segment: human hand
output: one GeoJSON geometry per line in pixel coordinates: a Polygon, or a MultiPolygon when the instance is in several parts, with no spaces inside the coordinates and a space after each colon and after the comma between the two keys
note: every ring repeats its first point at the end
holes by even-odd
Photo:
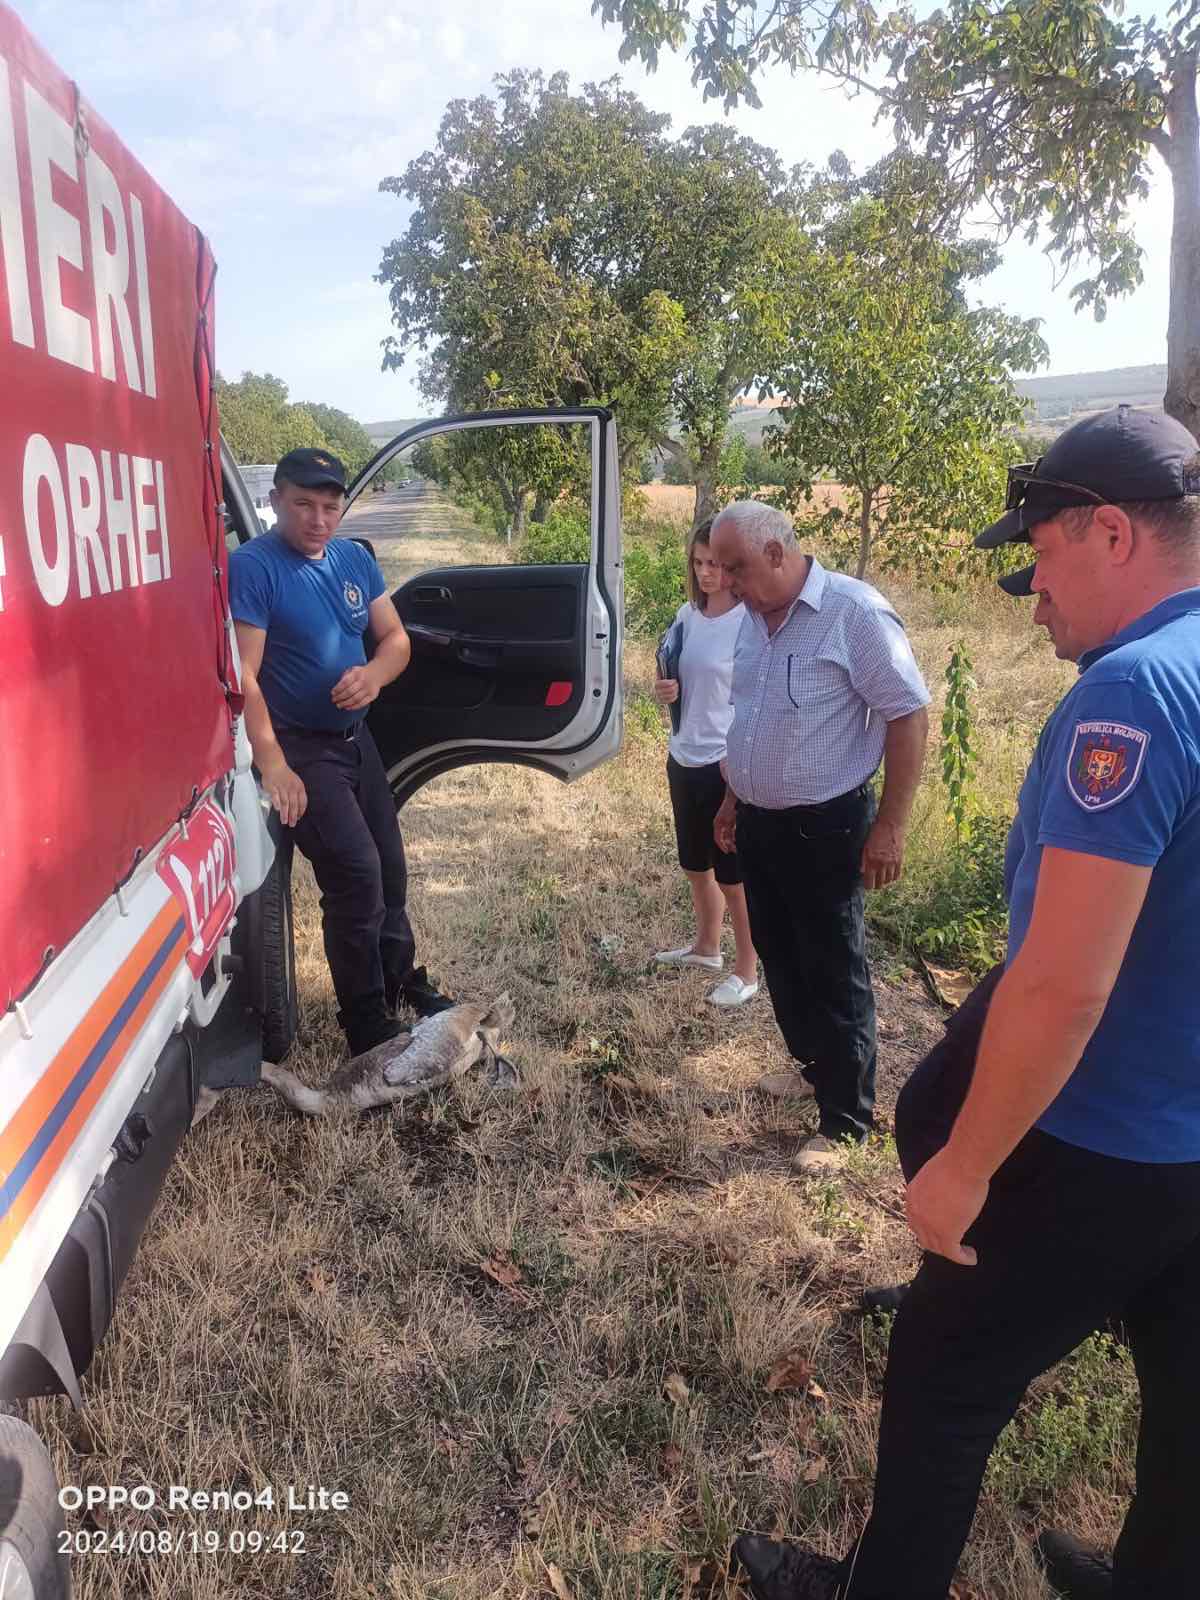
{"type": "Polygon", "coordinates": [[[278,812],[282,823],[287,826],[294,826],[304,814],[307,806],[306,790],[300,778],[281,757],[277,762],[261,769],[261,783],[273,806],[278,812]]]}
{"type": "Polygon", "coordinates": [[[989,1182],[964,1171],[947,1146],[933,1156],[920,1170],[906,1189],[906,1211],[909,1227],[924,1249],[963,1266],[977,1265],[977,1251],[962,1244],[962,1238],[980,1214],[988,1195],[989,1182]]]}
{"type": "Polygon", "coordinates": [[[715,841],[719,849],[727,853],[733,853],[736,847],[736,798],[728,792],[714,818],[713,831],[715,841]]]}
{"type": "Polygon", "coordinates": [[[366,665],[350,667],[341,676],[332,688],[331,695],[334,704],[341,710],[352,711],[365,708],[378,697],[380,686],[370,663],[366,665]]]}
{"type": "Polygon", "coordinates": [[[679,697],[679,683],[677,679],[668,679],[658,678],[655,682],[652,693],[657,702],[664,705],[674,703],[679,697]]]}
{"type": "Polygon", "coordinates": [[[868,834],[862,854],[861,868],[865,889],[870,890],[880,889],[898,880],[902,874],[905,834],[904,827],[877,817],[868,834]]]}

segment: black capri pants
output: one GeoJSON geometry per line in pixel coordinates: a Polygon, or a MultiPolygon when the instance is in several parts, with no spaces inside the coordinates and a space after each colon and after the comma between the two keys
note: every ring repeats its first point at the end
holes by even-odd
{"type": "Polygon", "coordinates": [[[698,767],[685,766],[668,755],[667,774],[675,826],[680,867],[690,872],[713,870],[717,883],[729,886],[741,884],[741,879],[736,854],[719,850],[713,835],[714,820],[725,795],[725,784],[718,762],[698,767]]]}

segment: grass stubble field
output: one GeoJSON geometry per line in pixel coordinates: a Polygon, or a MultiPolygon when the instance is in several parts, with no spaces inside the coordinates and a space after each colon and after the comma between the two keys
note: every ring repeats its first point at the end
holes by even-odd
{"type": "MultiPolygon", "coordinates": [[[[917,980],[882,944],[874,950],[880,1017],[880,1131],[840,1174],[800,1181],[787,1164],[812,1115],[756,1096],[754,1079],[785,1060],[766,997],[731,1015],[705,1005],[703,975],[654,972],[648,957],[686,933],[686,886],[676,866],[664,779],[665,727],[648,697],[652,649],[633,641],[626,656],[627,738],[621,757],[572,787],[515,767],[459,770],[424,789],[403,813],[420,954],[448,990],[468,997],[512,993],[520,1087],[497,1093],[470,1079],[426,1103],[349,1122],[310,1122],[289,1113],[268,1091],[229,1095],[188,1140],[154,1218],[77,1418],[59,1401],[34,1405],[64,1482],[307,1492],[310,1485],[349,1495],[345,1511],[99,1512],[108,1532],[168,1528],[185,1547],[159,1556],[95,1554],[74,1562],[80,1600],[141,1596],[196,1600],[283,1596],[304,1600],[702,1600],[741,1593],[723,1565],[732,1538],[744,1528],[779,1531],[840,1554],[868,1510],[886,1330],[855,1311],[863,1284],[902,1279],[915,1263],[889,1129],[895,1093],[942,1023],[917,980]],[[203,1535],[300,1530],[305,1554],[204,1552],[203,1535]]],[[[1110,1541],[1130,1489],[1137,1397],[1127,1353],[1100,1335],[1036,1386],[997,1451],[957,1589],[958,1600],[1039,1600],[1046,1592],[1028,1554],[1028,1533],[1048,1522],[1110,1541]]],[[[888,582],[938,699],[951,641],[965,639],[976,663],[981,771],[997,803],[1011,796],[1040,722],[1070,678],[1018,606],[982,586],[947,597],[888,582]]],[[[313,885],[301,862],[295,877],[302,1025],[292,1064],[314,1082],[334,1068],[340,1049],[313,885]]],[[[451,560],[496,559],[446,506],[404,550],[379,549],[391,577],[451,560]]],[[[947,844],[943,802],[932,760],[913,821],[912,870],[947,844]]]]}

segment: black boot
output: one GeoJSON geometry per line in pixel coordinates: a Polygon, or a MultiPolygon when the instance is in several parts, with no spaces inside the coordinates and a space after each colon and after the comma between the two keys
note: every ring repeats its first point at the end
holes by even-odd
{"type": "Polygon", "coordinates": [[[429,978],[425,966],[413,970],[400,986],[395,997],[395,1004],[407,1006],[421,1017],[429,1017],[452,1008],[456,1002],[438,991],[435,981],[429,978]]]}
{"type": "Polygon", "coordinates": [[[1048,1529],[1039,1534],[1035,1547],[1044,1567],[1047,1581],[1066,1600],[1111,1600],[1114,1590],[1113,1564],[1093,1547],[1060,1530],[1048,1529]]]}
{"type": "Polygon", "coordinates": [[[404,1031],[403,1025],[396,1019],[387,1016],[373,1019],[362,1019],[345,1026],[349,1056],[352,1059],[367,1052],[378,1044],[394,1038],[404,1031]]]}
{"type": "Polygon", "coordinates": [[[747,1573],[755,1600],[839,1600],[842,1563],[810,1552],[797,1545],[754,1534],[744,1534],[733,1545],[733,1557],[747,1573]]]}
{"type": "Polygon", "coordinates": [[[910,1283],[891,1286],[874,1286],[864,1289],[861,1298],[861,1305],[864,1312],[871,1315],[878,1315],[897,1312],[912,1287],[910,1283]]]}

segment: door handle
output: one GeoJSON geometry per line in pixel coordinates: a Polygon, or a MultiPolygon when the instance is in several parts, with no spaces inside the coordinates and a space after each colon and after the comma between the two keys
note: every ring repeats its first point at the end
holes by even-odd
{"type": "Polygon", "coordinates": [[[429,605],[444,605],[453,603],[453,596],[449,587],[429,585],[416,588],[411,593],[411,599],[414,604],[429,605]]]}
{"type": "Polygon", "coordinates": [[[477,668],[490,669],[498,664],[501,652],[498,647],[464,643],[459,645],[458,654],[461,663],[477,668]]]}
{"type": "Polygon", "coordinates": [[[443,650],[449,649],[453,642],[453,634],[416,623],[408,623],[405,629],[411,638],[427,646],[443,650]]]}

